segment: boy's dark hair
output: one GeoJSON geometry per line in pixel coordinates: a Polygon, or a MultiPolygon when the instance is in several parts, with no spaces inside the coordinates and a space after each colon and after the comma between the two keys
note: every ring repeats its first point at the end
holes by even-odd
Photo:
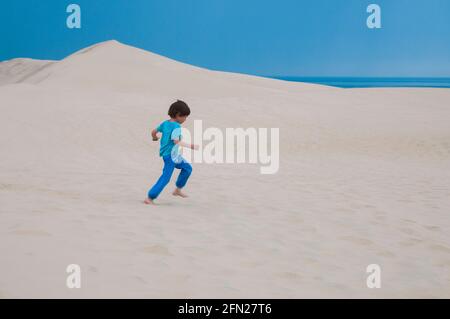
{"type": "Polygon", "coordinates": [[[177,115],[182,116],[186,116],[190,115],[190,108],[184,101],[178,100],[172,104],[169,109],[168,114],[171,118],[175,118],[177,115]]]}

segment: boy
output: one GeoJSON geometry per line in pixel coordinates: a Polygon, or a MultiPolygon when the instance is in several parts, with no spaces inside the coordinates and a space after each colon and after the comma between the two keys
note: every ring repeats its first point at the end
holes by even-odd
{"type": "Polygon", "coordinates": [[[181,126],[190,114],[190,109],[186,103],[180,100],[178,100],[170,106],[168,113],[170,119],[163,122],[155,129],[151,133],[154,142],[159,140],[158,133],[162,133],[160,144],[160,155],[164,162],[163,172],[161,176],[153,187],[149,190],[148,195],[144,202],[146,204],[153,204],[153,202],[159,195],[164,188],[169,182],[175,168],[180,169],[181,171],[176,182],[176,190],[172,193],[174,196],[187,197],[181,190],[185,186],[192,171],[192,167],[179,153],[179,146],[184,147],[188,147],[192,149],[199,149],[195,144],[187,144],[181,141],[181,126]]]}

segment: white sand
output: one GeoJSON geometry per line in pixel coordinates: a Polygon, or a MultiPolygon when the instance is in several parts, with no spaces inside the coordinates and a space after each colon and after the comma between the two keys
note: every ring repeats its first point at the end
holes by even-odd
{"type": "Polygon", "coordinates": [[[450,297],[450,89],[342,89],[280,81],[200,69],[111,41],[87,49],[59,62],[18,60],[0,64],[0,149],[0,297],[182,297],[262,297],[266,298],[333,297],[450,297]],[[280,169],[277,175],[260,175],[258,165],[196,164],[187,188],[190,198],[181,200],[170,195],[173,185],[164,191],[154,208],[141,203],[148,189],[159,176],[162,164],[158,156],[158,144],[150,141],[149,130],[165,119],[168,105],[177,98],[185,99],[194,111],[185,126],[192,128],[193,119],[202,119],[206,127],[280,127],[280,169]],[[82,267],[82,289],[66,288],[66,266],[73,262],[82,267]],[[382,288],[373,290],[366,287],[366,266],[374,263],[381,265],[382,288]]]}

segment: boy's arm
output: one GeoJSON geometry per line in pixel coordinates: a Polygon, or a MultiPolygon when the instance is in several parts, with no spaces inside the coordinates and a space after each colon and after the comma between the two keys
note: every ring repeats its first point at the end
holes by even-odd
{"type": "Polygon", "coordinates": [[[159,137],[157,135],[158,131],[157,129],[153,129],[151,133],[151,135],[153,139],[153,141],[158,141],[159,139],[159,137]]]}
{"type": "Polygon", "coordinates": [[[189,148],[194,150],[198,150],[199,148],[197,145],[185,143],[186,142],[181,141],[181,127],[179,127],[174,130],[171,135],[171,138],[174,144],[178,145],[182,147],[189,148]]]}
{"type": "Polygon", "coordinates": [[[178,145],[182,147],[191,148],[189,149],[197,150],[199,149],[198,145],[193,144],[189,144],[184,142],[180,140],[175,139],[173,140],[174,144],[178,145]]]}

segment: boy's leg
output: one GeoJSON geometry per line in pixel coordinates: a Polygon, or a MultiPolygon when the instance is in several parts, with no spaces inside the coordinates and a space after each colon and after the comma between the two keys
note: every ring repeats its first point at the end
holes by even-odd
{"type": "Polygon", "coordinates": [[[153,200],[158,197],[161,192],[164,188],[169,182],[171,178],[175,165],[170,156],[167,158],[163,158],[164,162],[164,166],[162,174],[154,186],[150,189],[148,193],[148,198],[152,199],[153,200]]]}
{"type": "Polygon", "coordinates": [[[181,171],[177,179],[176,183],[176,187],[180,189],[184,187],[186,184],[192,172],[192,167],[189,163],[184,160],[181,163],[175,164],[175,168],[180,169],[181,171]]]}

